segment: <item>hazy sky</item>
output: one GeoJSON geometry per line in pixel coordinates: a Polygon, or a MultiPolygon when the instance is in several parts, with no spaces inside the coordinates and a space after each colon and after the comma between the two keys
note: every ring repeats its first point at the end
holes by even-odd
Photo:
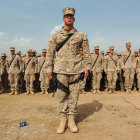
{"type": "Polygon", "coordinates": [[[56,30],[60,28],[63,24],[62,17],[63,19],[62,10],[63,8],[69,6],[76,8],[76,13],[75,17],[76,19],[75,24],[75,28],[84,32],[88,35],[90,47],[91,51],[95,45],[100,45],[100,50],[107,50],[110,45],[114,45],[117,51],[121,51],[125,49],[125,42],[132,42],[132,49],[135,50],[140,48],[140,0],[0,0],[0,53],[4,52],[9,53],[9,46],[15,46],[17,50],[21,50],[24,54],[28,48],[32,48],[30,49],[35,49],[39,52],[41,52],[41,49],[46,48],[48,43],[48,39],[51,33],[56,30]]]}

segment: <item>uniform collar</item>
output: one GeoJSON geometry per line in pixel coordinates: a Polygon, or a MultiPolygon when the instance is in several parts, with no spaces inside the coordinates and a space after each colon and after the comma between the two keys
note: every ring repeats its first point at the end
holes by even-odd
{"type": "Polygon", "coordinates": [[[74,34],[77,30],[74,28],[69,31],[70,32],[66,31],[63,27],[60,29],[60,33],[65,34],[74,34]]]}

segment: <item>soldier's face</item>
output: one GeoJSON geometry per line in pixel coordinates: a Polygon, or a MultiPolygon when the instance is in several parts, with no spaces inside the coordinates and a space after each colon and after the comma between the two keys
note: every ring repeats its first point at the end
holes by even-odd
{"type": "Polygon", "coordinates": [[[2,56],[1,59],[4,60],[7,58],[4,56],[2,56]]]}
{"type": "Polygon", "coordinates": [[[46,57],[46,52],[43,52],[42,55],[44,57],[46,57]]]}
{"type": "Polygon", "coordinates": [[[95,49],[95,53],[99,53],[99,49],[95,49]]]}
{"type": "Polygon", "coordinates": [[[69,14],[67,16],[66,14],[63,18],[64,23],[67,25],[72,25],[74,23],[75,19],[73,15],[69,14]]]}
{"type": "Polygon", "coordinates": [[[13,56],[15,54],[15,50],[10,50],[10,52],[13,56]]]}
{"type": "Polygon", "coordinates": [[[27,56],[31,56],[31,52],[26,53],[29,55],[27,56]]]}
{"type": "Polygon", "coordinates": [[[126,45],[127,50],[130,50],[131,46],[132,45],[126,45]]]}
{"type": "Polygon", "coordinates": [[[110,49],[110,54],[113,54],[114,52],[114,50],[112,49],[110,49]]]}

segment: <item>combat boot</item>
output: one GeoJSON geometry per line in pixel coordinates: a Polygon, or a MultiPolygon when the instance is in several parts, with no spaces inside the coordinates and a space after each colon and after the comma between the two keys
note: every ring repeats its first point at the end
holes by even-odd
{"type": "Polygon", "coordinates": [[[33,95],[36,94],[32,91],[29,92],[33,95]]]}
{"type": "Polygon", "coordinates": [[[113,93],[117,94],[117,90],[116,92],[115,89],[112,89],[112,93],[113,93]]]}
{"type": "Polygon", "coordinates": [[[71,131],[71,132],[76,133],[78,132],[78,127],[77,127],[75,122],[75,118],[73,114],[70,114],[68,117],[68,125],[71,131]]]}
{"type": "Polygon", "coordinates": [[[107,88],[106,87],[105,92],[108,92],[110,90],[107,88]]]}
{"type": "Polygon", "coordinates": [[[30,94],[30,91],[28,91],[25,93],[26,95],[30,94]]]}
{"type": "Polygon", "coordinates": [[[15,95],[18,95],[19,94],[18,91],[15,91],[15,95]]]}
{"type": "Polygon", "coordinates": [[[41,94],[45,94],[45,90],[42,90],[41,94]]]}
{"type": "Polygon", "coordinates": [[[133,92],[130,88],[129,90],[130,91],[128,92],[133,94],[133,92]]]}
{"type": "Polygon", "coordinates": [[[58,128],[57,131],[58,134],[63,134],[64,133],[67,126],[67,114],[62,113],[60,114],[61,118],[60,123],[58,128]]]}
{"type": "Polygon", "coordinates": [[[96,94],[96,90],[94,88],[93,93],[94,94],[96,94]]]}
{"type": "Polygon", "coordinates": [[[112,89],[109,89],[109,94],[112,94],[112,89]]]}
{"type": "Polygon", "coordinates": [[[15,93],[13,90],[10,94],[10,95],[14,95],[15,93]]]}
{"type": "Polygon", "coordinates": [[[48,91],[44,91],[46,92],[44,93],[48,95],[49,94],[48,91]]]}
{"type": "Polygon", "coordinates": [[[129,89],[126,89],[126,93],[129,94],[129,89]]]}
{"type": "Polygon", "coordinates": [[[97,93],[101,94],[103,93],[99,90],[97,90],[97,93]]]}

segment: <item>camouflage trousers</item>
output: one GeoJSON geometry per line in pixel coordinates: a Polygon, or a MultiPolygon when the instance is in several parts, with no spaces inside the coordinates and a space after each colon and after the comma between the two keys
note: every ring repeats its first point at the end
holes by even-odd
{"type": "Polygon", "coordinates": [[[125,79],[125,89],[131,89],[133,85],[134,79],[134,73],[135,75],[134,70],[133,68],[131,69],[125,69],[124,75],[125,79]]]}
{"type": "Polygon", "coordinates": [[[17,91],[18,89],[18,82],[20,77],[19,74],[12,74],[10,73],[8,77],[9,81],[10,81],[10,85],[11,91],[17,91]]]}
{"type": "Polygon", "coordinates": [[[139,90],[140,88],[140,73],[138,71],[137,76],[137,82],[139,83],[137,83],[139,90]]]}
{"type": "Polygon", "coordinates": [[[26,82],[26,91],[33,91],[34,89],[34,85],[33,84],[35,80],[35,74],[25,74],[24,78],[26,82]]]}
{"type": "Polygon", "coordinates": [[[79,83],[69,85],[69,83],[74,81],[81,75],[79,74],[74,75],[62,74],[57,74],[57,80],[61,82],[64,85],[69,88],[69,94],[66,93],[60,89],[57,89],[58,99],[58,112],[60,113],[75,114],[77,113],[77,103],[79,95],[81,90],[80,85],[81,85],[81,81],[77,82],[79,83]]]}
{"type": "Polygon", "coordinates": [[[92,71],[93,78],[92,79],[92,87],[95,91],[95,89],[99,90],[100,88],[100,83],[102,76],[102,72],[100,72],[92,71]]]}
{"type": "Polygon", "coordinates": [[[117,72],[115,71],[109,71],[107,75],[108,84],[108,88],[111,89],[115,89],[116,87],[117,76],[117,72]]]}
{"type": "Polygon", "coordinates": [[[40,77],[39,80],[41,81],[41,85],[40,86],[42,91],[44,91],[48,90],[49,86],[49,80],[50,80],[46,75],[46,73],[40,73],[40,77]]]}

